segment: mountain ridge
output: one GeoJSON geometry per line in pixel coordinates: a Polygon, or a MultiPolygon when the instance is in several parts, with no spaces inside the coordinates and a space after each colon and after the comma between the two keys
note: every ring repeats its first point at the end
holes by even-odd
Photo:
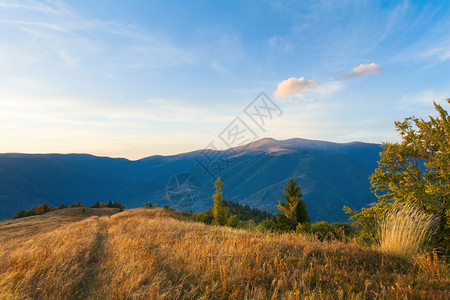
{"type": "Polygon", "coordinates": [[[221,176],[224,183],[224,196],[228,200],[275,212],[277,201],[281,198],[284,182],[290,177],[294,177],[303,188],[306,202],[314,220],[341,221],[347,219],[342,212],[342,205],[348,205],[357,209],[375,200],[369,190],[368,176],[375,168],[381,149],[379,144],[358,142],[340,143],[295,138],[280,141],[270,138],[264,138],[240,147],[217,151],[217,154],[226,155],[229,166],[214,176],[209,176],[199,164],[199,160],[204,159],[204,149],[172,155],[154,155],[137,160],[103,157],[86,154],[30,154],[12,153],[0,154],[0,219],[10,217],[19,210],[32,208],[43,202],[55,206],[62,202],[68,204],[79,201],[90,204],[100,201],[116,200],[125,204],[129,207],[137,207],[149,202],[174,206],[174,200],[170,198],[169,184],[172,179],[181,174],[191,174],[198,182],[200,192],[188,207],[180,207],[198,212],[211,207],[214,177],[221,176]]]}

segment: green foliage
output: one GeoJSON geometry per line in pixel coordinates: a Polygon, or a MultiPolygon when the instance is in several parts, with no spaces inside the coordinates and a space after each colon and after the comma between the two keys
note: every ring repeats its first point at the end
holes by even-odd
{"type": "Polygon", "coordinates": [[[226,225],[226,224],[228,220],[227,214],[227,210],[223,205],[223,196],[222,191],[223,185],[221,182],[220,177],[216,180],[215,185],[216,191],[214,195],[213,194],[214,204],[212,208],[213,218],[213,225],[222,225],[222,226],[226,225]]]}
{"type": "Polygon", "coordinates": [[[309,223],[310,219],[306,207],[306,205],[302,199],[303,195],[301,191],[301,187],[297,185],[294,179],[290,178],[285,186],[283,195],[285,202],[279,201],[277,207],[283,214],[277,213],[276,216],[279,229],[288,231],[296,229],[298,223],[309,223]]]}
{"type": "Polygon", "coordinates": [[[81,207],[85,207],[84,206],[79,200],[78,202],[74,203],[69,206],[69,208],[81,207]]]}
{"type": "Polygon", "coordinates": [[[229,201],[223,200],[223,206],[227,208],[228,212],[232,215],[236,215],[239,220],[243,221],[247,221],[251,219],[256,223],[259,223],[266,219],[271,218],[273,218],[273,215],[267,212],[260,210],[256,208],[252,208],[247,204],[244,206],[236,202],[229,201]]]}
{"type": "Polygon", "coordinates": [[[228,220],[226,225],[230,227],[234,228],[238,227],[239,223],[239,221],[236,215],[231,215],[228,219],[228,220]]]}
{"type": "Polygon", "coordinates": [[[100,202],[98,201],[93,205],[89,206],[89,208],[100,208],[100,202]]]}
{"type": "Polygon", "coordinates": [[[350,224],[337,222],[335,223],[328,223],[324,221],[320,221],[322,222],[317,222],[312,224],[306,223],[299,223],[297,227],[297,232],[301,233],[305,233],[312,234],[316,236],[321,240],[329,240],[334,239],[343,240],[354,235],[356,231],[350,224]]]}
{"type": "MultiPolygon", "coordinates": [[[[262,222],[266,222],[266,220],[271,220],[272,224],[275,224],[273,220],[273,216],[269,213],[260,210],[256,208],[251,208],[247,205],[244,206],[236,202],[234,202],[223,200],[223,206],[231,216],[228,219],[226,225],[228,226],[242,228],[251,228],[255,227],[255,224],[259,224],[262,222]],[[234,216],[237,221],[237,225],[235,226],[234,216]],[[230,219],[233,219],[232,223],[230,223],[230,219]]],[[[202,213],[185,213],[191,218],[197,221],[202,222],[206,224],[212,224],[214,219],[212,208],[202,213]]],[[[273,226],[269,229],[272,230],[273,226]]]]}
{"type": "Polygon", "coordinates": [[[13,219],[16,219],[25,217],[29,216],[34,215],[34,210],[33,208],[32,213],[30,213],[30,211],[23,210],[19,211],[16,215],[13,216],[13,219]]]}
{"type": "Polygon", "coordinates": [[[35,215],[39,215],[52,211],[56,210],[56,208],[54,207],[50,207],[46,204],[44,203],[28,211],[24,210],[19,211],[14,217],[13,215],[13,219],[16,219],[31,216],[35,215]]]}
{"type": "Polygon", "coordinates": [[[146,208],[153,208],[153,207],[152,203],[148,202],[146,202],[144,206],[146,208]]]}
{"type": "MultiPolygon", "coordinates": [[[[384,143],[378,166],[370,178],[374,194],[378,198],[378,202],[359,212],[354,211],[347,207],[343,209],[352,215],[351,219],[356,221],[354,225],[362,228],[361,234],[364,239],[374,239],[379,238],[373,226],[393,204],[397,205],[412,204],[426,212],[437,217],[436,229],[433,243],[448,250],[449,244],[450,229],[448,219],[448,215],[450,192],[449,182],[450,178],[450,118],[447,112],[441,106],[434,103],[439,116],[434,118],[430,116],[428,120],[414,117],[407,118],[402,122],[395,122],[395,126],[402,139],[401,143],[384,143]]],[[[446,99],[449,104],[450,99],[446,99]]]]}
{"type": "Polygon", "coordinates": [[[277,230],[277,224],[273,218],[268,218],[262,221],[257,225],[257,229],[262,232],[272,232],[277,230]]]}
{"type": "Polygon", "coordinates": [[[358,231],[358,236],[361,240],[370,244],[374,242],[378,239],[379,230],[378,229],[378,221],[382,219],[387,211],[392,207],[392,203],[387,203],[384,201],[379,201],[371,204],[369,208],[362,208],[360,212],[353,210],[346,206],[344,206],[344,211],[351,215],[349,219],[354,224],[352,225],[361,230],[358,231]]]}
{"type": "Polygon", "coordinates": [[[65,203],[61,203],[58,207],[57,209],[63,209],[67,208],[67,205],[65,203]]]}
{"type": "Polygon", "coordinates": [[[198,213],[193,215],[194,220],[196,220],[202,222],[206,224],[212,224],[214,218],[211,210],[208,210],[202,213],[198,213]]]}

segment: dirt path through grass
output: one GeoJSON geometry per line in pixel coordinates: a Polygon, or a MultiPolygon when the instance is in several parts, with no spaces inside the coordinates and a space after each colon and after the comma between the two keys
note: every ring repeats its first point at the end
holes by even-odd
{"type": "Polygon", "coordinates": [[[100,279],[101,267],[103,260],[105,256],[105,244],[108,237],[108,228],[110,225],[109,217],[96,217],[95,220],[98,226],[98,230],[96,234],[95,241],[93,244],[89,254],[89,258],[86,270],[82,279],[81,282],[82,283],[80,288],[74,296],[81,299],[85,299],[94,294],[100,284],[101,284],[100,279]]]}

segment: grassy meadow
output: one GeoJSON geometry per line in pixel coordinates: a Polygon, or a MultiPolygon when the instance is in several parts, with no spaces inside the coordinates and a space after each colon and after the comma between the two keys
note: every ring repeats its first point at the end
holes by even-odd
{"type": "Polygon", "coordinates": [[[374,247],[361,246],[355,242],[321,241],[311,236],[288,233],[284,234],[264,233],[208,225],[188,220],[177,213],[159,208],[149,209],[135,209],[122,212],[116,209],[71,208],[52,212],[38,216],[0,222],[0,299],[244,299],[447,299],[450,285],[449,267],[436,256],[423,254],[412,257],[396,256],[381,252],[374,247]]]}

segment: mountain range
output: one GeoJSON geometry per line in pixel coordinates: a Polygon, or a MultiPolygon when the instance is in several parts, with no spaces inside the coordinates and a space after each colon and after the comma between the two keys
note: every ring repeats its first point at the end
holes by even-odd
{"type": "Polygon", "coordinates": [[[167,205],[182,210],[201,212],[211,207],[213,202],[211,196],[214,192],[214,182],[217,177],[222,177],[224,199],[259,208],[275,214],[277,210],[276,205],[282,198],[283,188],[287,180],[292,177],[301,185],[307,207],[313,221],[345,221],[348,217],[342,212],[342,206],[347,205],[354,209],[359,209],[375,200],[370,191],[369,177],[377,165],[381,148],[379,144],[357,142],[347,143],[336,143],[296,138],[281,141],[269,138],[265,138],[242,146],[222,151],[210,150],[202,150],[170,156],[152,156],[134,161],[122,158],[99,157],[86,154],[20,154],[14,153],[0,154],[0,219],[9,218],[20,210],[27,210],[43,203],[57,207],[61,203],[69,204],[79,201],[88,205],[97,202],[117,201],[123,203],[129,208],[143,206],[147,201],[160,206],[167,205]]]}

